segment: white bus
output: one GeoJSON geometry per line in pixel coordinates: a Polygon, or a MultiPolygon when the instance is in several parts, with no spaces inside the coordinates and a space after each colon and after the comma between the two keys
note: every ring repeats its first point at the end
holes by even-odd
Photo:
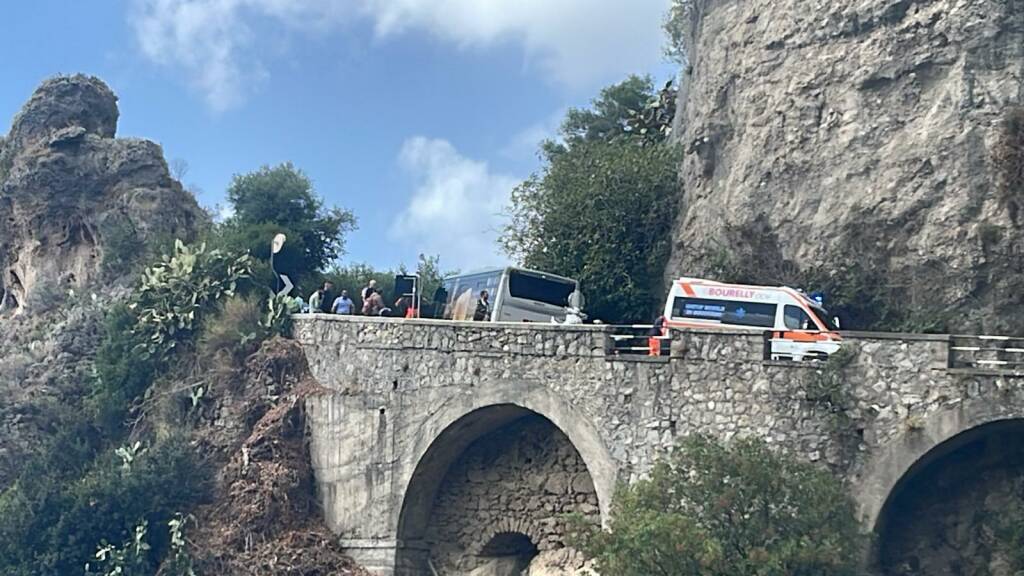
{"type": "Polygon", "coordinates": [[[838,325],[821,305],[801,292],[791,288],[727,284],[709,280],[690,278],[681,278],[674,282],[668,296],[664,312],[667,326],[679,328],[716,328],[765,332],[772,332],[772,354],[774,358],[800,360],[807,358],[824,358],[840,349],[842,339],[838,332],[838,325]]]}
{"type": "Polygon", "coordinates": [[[553,319],[564,322],[570,306],[578,309],[583,305],[577,281],[549,273],[513,267],[506,267],[450,277],[443,281],[441,294],[435,296],[435,300],[444,300],[443,318],[451,320],[472,320],[481,291],[485,289],[489,293],[490,315],[486,320],[496,322],[549,322],[553,319]]]}

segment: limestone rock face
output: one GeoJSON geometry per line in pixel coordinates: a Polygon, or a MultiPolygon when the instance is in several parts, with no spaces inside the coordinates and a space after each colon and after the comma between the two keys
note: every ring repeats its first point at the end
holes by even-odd
{"type": "Polygon", "coordinates": [[[100,79],[78,75],[50,79],[41,85],[13,121],[10,133],[0,146],[0,222],[4,231],[0,236],[0,313],[18,313],[45,305],[47,294],[85,286],[99,277],[107,234],[129,234],[141,241],[160,235],[190,238],[202,213],[194,199],[171,177],[160,147],[151,141],[114,138],[118,118],[117,97],[100,79]]]}
{"type": "Polygon", "coordinates": [[[688,51],[691,65],[680,89],[679,133],[686,152],[682,172],[684,195],[668,276],[711,274],[724,255],[745,250],[767,268],[802,271],[833,269],[855,261],[876,272],[914,307],[947,314],[954,329],[1024,332],[1024,256],[1024,217],[997,199],[992,153],[1004,116],[1024,97],[1024,3],[1019,0],[694,0],[688,51]]]}

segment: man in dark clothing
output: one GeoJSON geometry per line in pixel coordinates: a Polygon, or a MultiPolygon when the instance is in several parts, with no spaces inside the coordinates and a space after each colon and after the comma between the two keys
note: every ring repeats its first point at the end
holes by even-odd
{"type": "Polygon", "coordinates": [[[473,318],[474,321],[484,321],[489,319],[491,312],[489,302],[489,296],[487,290],[482,290],[476,306],[473,318]]]}
{"type": "Polygon", "coordinates": [[[333,302],[336,296],[336,295],[333,291],[334,286],[332,282],[326,281],[323,286],[322,291],[322,298],[320,304],[320,311],[324,313],[331,313],[333,302]]]}
{"type": "Polygon", "coordinates": [[[666,326],[666,318],[662,315],[657,318],[648,332],[649,356],[661,356],[662,344],[662,340],[668,333],[666,326]]]}

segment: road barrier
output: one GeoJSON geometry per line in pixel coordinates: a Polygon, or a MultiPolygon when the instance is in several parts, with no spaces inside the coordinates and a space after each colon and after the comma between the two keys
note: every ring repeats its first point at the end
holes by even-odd
{"type": "Polygon", "coordinates": [[[1018,373],[1024,370],[1024,338],[1019,338],[996,336],[970,336],[956,335],[950,337],[949,356],[949,367],[955,369],[968,369],[1002,371],[1018,373]]]}
{"type": "Polygon", "coordinates": [[[612,326],[612,332],[609,336],[612,343],[611,352],[615,355],[651,355],[650,339],[654,338],[661,343],[658,356],[670,356],[671,335],[653,336],[649,335],[654,325],[641,325],[630,325],[612,326]]]}

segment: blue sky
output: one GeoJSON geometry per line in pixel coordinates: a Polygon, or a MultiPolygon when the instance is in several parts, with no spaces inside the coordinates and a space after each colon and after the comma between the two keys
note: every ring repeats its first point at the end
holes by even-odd
{"type": "Polygon", "coordinates": [[[167,160],[184,159],[189,168],[183,182],[198,190],[201,204],[220,205],[231,175],[290,160],[309,174],[326,203],[351,209],[360,221],[341,263],[365,262],[382,267],[414,262],[420,252],[441,255],[442,267],[466,270],[501,263],[506,259],[494,242],[510,189],[537,168],[536,143],[553,132],[567,107],[586,105],[599,89],[634,72],[669,78],[675,69],[663,59],[660,24],[670,0],[98,0],[81,2],[39,0],[8,4],[0,28],[0,48],[5,55],[0,101],[1,130],[6,133],[11,119],[39,82],[53,74],[83,72],[101,76],[120,97],[119,136],[146,137],[162,144],[167,160]]]}

